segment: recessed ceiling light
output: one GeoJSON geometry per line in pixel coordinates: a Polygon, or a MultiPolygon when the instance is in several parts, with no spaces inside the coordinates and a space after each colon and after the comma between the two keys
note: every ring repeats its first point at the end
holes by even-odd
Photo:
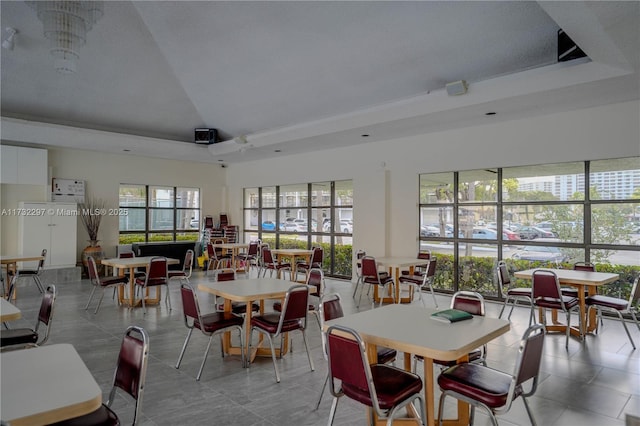
{"type": "Polygon", "coordinates": [[[219,159],[218,162],[222,162],[225,160],[219,159]]]}
{"type": "Polygon", "coordinates": [[[128,149],[123,149],[124,152],[130,152],[130,150],[128,149]]]}
{"type": "Polygon", "coordinates": [[[487,116],[492,116],[498,114],[495,112],[488,112],[484,114],[487,116]]]}
{"type": "Polygon", "coordinates": [[[275,153],[278,153],[283,152],[279,149],[274,150],[275,153]]]}
{"type": "Polygon", "coordinates": [[[361,137],[368,137],[371,135],[367,134],[362,134],[361,137]]]}

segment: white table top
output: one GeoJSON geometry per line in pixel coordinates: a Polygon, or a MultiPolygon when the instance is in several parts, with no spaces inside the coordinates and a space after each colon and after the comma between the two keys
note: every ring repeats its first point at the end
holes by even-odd
{"type": "MultiPolygon", "coordinates": [[[[100,264],[110,266],[117,268],[124,268],[122,269],[137,267],[141,267],[148,266],[150,259],[157,257],[162,257],[160,256],[141,256],[143,257],[121,258],[115,258],[103,259],[100,264]]],[[[170,265],[174,264],[178,264],[181,262],[177,259],[171,258],[167,258],[167,263],[170,265]]]]}
{"type": "Polygon", "coordinates": [[[202,291],[214,294],[233,301],[245,302],[264,299],[268,299],[283,298],[290,287],[295,284],[288,280],[269,278],[265,278],[233,280],[229,281],[203,281],[198,283],[198,289],[202,291]]]}
{"type": "Polygon", "coordinates": [[[425,259],[419,259],[415,257],[396,257],[393,256],[389,257],[375,257],[376,262],[378,266],[389,267],[395,267],[397,268],[402,267],[406,267],[418,264],[423,264],[428,261],[425,259]]]}
{"type": "Polygon", "coordinates": [[[21,313],[20,309],[8,301],[3,298],[0,298],[0,321],[8,321],[18,319],[21,317],[21,313]]]}
{"type": "Polygon", "coordinates": [[[359,333],[365,342],[380,346],[393,348],[403,352],[421,355],[427,358],[449,361],[458,359],[510,329],[510,322],[502,319],[483,317],[476,317],[472,319],[450,324],[431,319],[430,315],[437,310],[422,307],[393,304],[347,316],[326,322],[326,326],[338,324],[354,329],[359,333]]]}
{"type": "Polygon", "coordinates": [[[554,272],[557,276],[560,283],[563,284],[572,284],[591,285],[595,286],[602,285],[614,282],[619,279],[619,274],[613,273],[594,272],[568,269],[559,269],[538,268],[515,272],[514,276],[518,278],[531,279],[535,270],[545,270],[554,272]]]}
{"type": "Polygon", "coordinates": [[[69,344],[57,344],[40,347],[6,352],[0,354],[2,379],[1,384],[1,416],[3,421],[8,422],[13,426],[26,425],[34,426],[51,423],[89,413],[99,408],[102,401],[102,391],[73,346],[69,344]]]}

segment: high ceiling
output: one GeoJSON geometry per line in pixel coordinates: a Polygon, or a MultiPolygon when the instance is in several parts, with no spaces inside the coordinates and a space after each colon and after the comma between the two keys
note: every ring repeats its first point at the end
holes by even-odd
{"type": "Polygon", "coordinates": [[[320,2],[106,1],[103,16],[89,33],[74,75],[56,73],[36,12],[23,1],[1,1],[1,28],[12,27],[19,31],[13,50],[2,49],[1,66],[2,141],[85,148],[109,152],[128,150],[133,154],[198,161],[230,163],[351,145],[497,121],[639,99],[640,2],[424,1],[320,2]],[[219,129],[224,140],[246,136],[246,145],[229,141],[219,146],[223,153],[193,143],[193,128],[210,127],[219,129]],[[562,27],[590,58],[557,63],[557,30],[562,27]],[[470,90],[463,96],[447,96],[445,83],[466,80],[470,90]],[[82,128],[69,133],[67,126],[82,128]]]}

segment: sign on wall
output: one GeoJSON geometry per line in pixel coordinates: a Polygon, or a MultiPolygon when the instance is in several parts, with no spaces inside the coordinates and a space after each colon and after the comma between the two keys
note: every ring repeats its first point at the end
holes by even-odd
{"type": "Polygon", "coordinates": [[[52,201],[74,202],[79,203],[84,203],[85,199],[85,180],[80,180],[53,178],[52,181],[52,201]]]}

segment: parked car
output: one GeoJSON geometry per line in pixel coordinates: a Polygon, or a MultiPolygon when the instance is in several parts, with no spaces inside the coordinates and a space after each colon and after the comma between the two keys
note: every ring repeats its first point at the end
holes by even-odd
{"type": "MultiPolygon", "coordinates": [[[[292,222],[296,224],[297,231],[300,232],[307,232],[307,220],[305,219],[294,219],[292,222]]],[[[313,218],[311,224],[312,231],[316,231],[317,227],[317,221],[313,218]]]]}
{"type": "Polygon", "coordinates": [[[190,223],[190,227],[194,229],[198,229],[199,227],[199,220],[197,219],[191,219],[190,223]]]}
{"type": "Polygon", "coordinates": [[[534,226],[522,226],[515,231],[520,235],[520,239],[526,239],[547,238],[553,238],[557,236],[554,233],[534,226]]]}
{"type": "Polygon", "coordinates": [[[274,231],[276,227],[274,222],[272,221],[263,221],[262,224],[262,230],[269,231],[274,231]]]}
{"type": "Polygon", "coordinates": [[[554,262],[565,262],[569,260],[568,256],[561,252],[559,248],[555,247],[529,246],[524,246],[511,255],[513,259],[533,261],[554,262]]]}
{"type": "Polygon", "coordinates": [[[297,231],[297,224],[292,221],[286,221],[280,224],[280,230],[282,231],[289,232],[293,232],[297,231]]]}
{"type": "Polygon", "coordinates": [[[504,229],[503,232],[503,240],[519,240],[521,239],[519,234],[516,232],[510,230],[504,229]]]}
{"type": "Polygon", "coordinates": [[[439,228],[433,226],[425,225],[420,227],[420,236],[423,237],[438,237],[440,236],[440,232],[439,228]]]}
{"type": "Polygon", "coordinates": [[[475,227],[473,230],[472,238],[477,239],[487,239],[496,240],[497,238],[497,231],[492,229],[486,228],[475,227]]]}
{"type": "Polygon", "coordinates": [[[350,221],[346,220],[341,220],[340,223],[341,232],[344,233],[352,233],[353,231],[352,224],[350,221]]]}

